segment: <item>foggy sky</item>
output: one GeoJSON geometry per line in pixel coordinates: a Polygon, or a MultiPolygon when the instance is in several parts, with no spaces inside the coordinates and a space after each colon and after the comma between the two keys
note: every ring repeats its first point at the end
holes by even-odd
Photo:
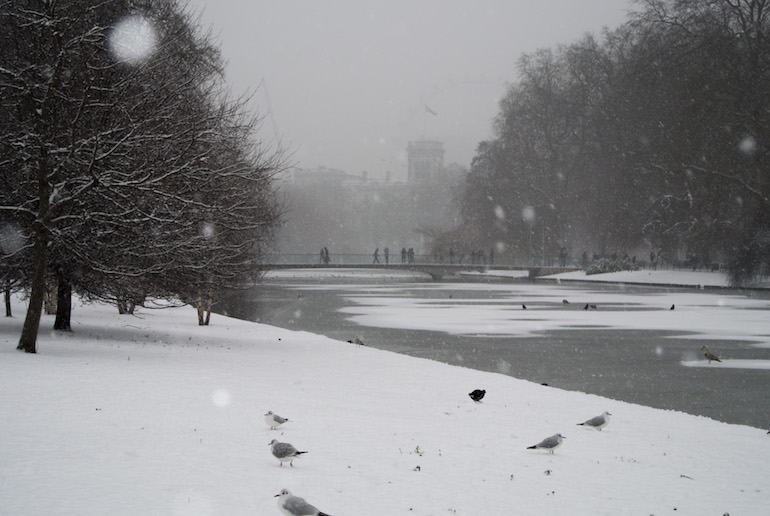
{"type": "Polygon", "coordinates": [[[508,83],[516,81],[516,62],[522,53],[574,42],[587,32],[598,34],[603,27],[615,28],[623,22],[631,5],[630,0],[361,0],[314,1],[190,0],[189,7],[200,14],[202,26],[213,31],[228,63],[228,80],[235,94],[254,90],[253,108],[265,116],[259,139],[274,146],[277,138],[294,153],[289,161],[302,168],[330,167],[356,174],[367,171],[370,177],[383,177],[388,170],[395,179],[406,178],[405,148],[408,141],[426,138],[445,142],[446,162],[469,166],[478,142],[491,137],[491,121],[498,112],[498,102],[508,83]],[[426,114],[426,105],[438,115],[426,114]]]}

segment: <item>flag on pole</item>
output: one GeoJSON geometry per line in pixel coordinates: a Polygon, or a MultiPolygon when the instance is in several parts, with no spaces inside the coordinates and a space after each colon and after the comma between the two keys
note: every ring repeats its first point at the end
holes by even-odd
{"type": "Polygon", "coordinates": [[[437,113],[430,108],[426,105],[425,106],[425,111],[430,114],[436,116],[437,116],[437,113]]]}

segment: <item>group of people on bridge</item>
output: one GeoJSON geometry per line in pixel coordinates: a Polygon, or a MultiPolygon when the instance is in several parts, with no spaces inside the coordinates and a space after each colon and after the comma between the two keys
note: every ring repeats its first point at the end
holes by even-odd
{"type": "MultiPolygon", "coordinates": [[[[408,249],[402,247],[401,252],[401,263],[405,264],[409,263],[410,264],[414,263],[414,259],[415,255],[413,247],[408,249]]],[[[390,256],[390,251],[388,247],[383,248],[384,264],[389,264],[390,256]]],[[[376,248],[373,254],[373,264],[377,264],[381,263],[379,259],[379,248],[376,248]]]]}

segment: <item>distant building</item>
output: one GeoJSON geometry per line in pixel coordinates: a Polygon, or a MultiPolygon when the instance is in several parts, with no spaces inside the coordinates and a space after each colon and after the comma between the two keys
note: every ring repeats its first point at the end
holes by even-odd
{"type": "Polygon", "coordinates": [[[408,169],[408,183],[412,184],[442,181],[444,169],[444,150],[442,142],[432,141],[414,141],[408,143],[407,149],[408,169]]]}
{"type": "Polygon", "coordinates": [[[325,246],[340,254],[370,254],[374,248],[397,250],[412,247],[419,254],[428,249],[430,238],[457,224],[457,214],[452,199],[452,189],[459,175],[456,164],[444,168],[444,143],[432,141],[408,142],[408,181],[393,181],[389,174],[382,180],[373,179],[365,172],[356,175],[337,169],[322,167],[314,169],[296,169],[283,187],[287,208],[286,219],[280,233],[280,247],[283,252],[308,253],[325,246]]]}

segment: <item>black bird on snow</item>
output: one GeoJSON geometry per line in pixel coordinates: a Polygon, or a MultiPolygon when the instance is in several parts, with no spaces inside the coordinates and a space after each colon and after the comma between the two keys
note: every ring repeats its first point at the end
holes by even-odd
{"type": "Polygon", "coordinates": [[[524,304],[522,304],[522,309],[526,310],[527,308],[528,307],[524,304]]]}
{"type": "Polygon", "coordinates": [[[567,299],[563,299],[562,302],[564,304],[569,304],[569,301],[567,299]]]}
{"type": "Polygon", "coordinates": [[[480,402],[481,400],[485,395],[486,391],[481,389],[477,389],[469,393],[470,398],[475,402],[480,402]]]}
{"type": "Polygon", "coordinates": [[[675,309],[675,305],[673,303],[670,308],[670,310],[674,310],[675,309]]]}

